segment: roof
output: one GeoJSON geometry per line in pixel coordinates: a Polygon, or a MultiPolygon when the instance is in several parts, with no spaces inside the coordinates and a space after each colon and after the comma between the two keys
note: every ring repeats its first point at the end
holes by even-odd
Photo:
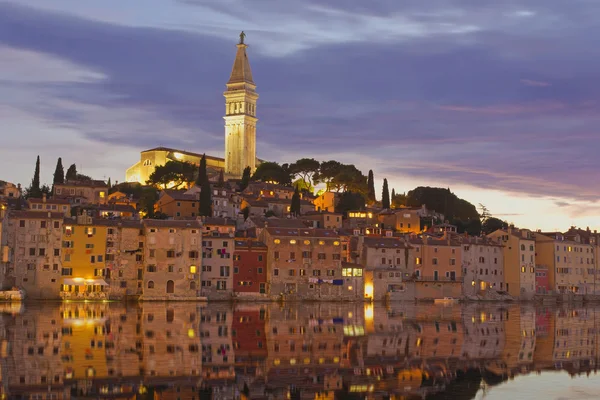
{"type": "Polygon", "coordinates": [[[230,226],[236,226],[236,221],[232,219],[228,218],[218,217],[207,217],[202,219],[204,225],[209,225],[230,226]]]}
{"type": "Polygon", "coordinates": [[[198,201],[198,197],[192,194],[186,194],[186,190],[164,189],[161,193],[160,197],[164,196],[162,195],[167,195],[175,200],[180,201],[192,201],[196,202],[198,201]]]}
{"type": "Polygon", "coordinates": [[[274,228],[270,227],[265,229],[270,235],[285,236],[311,237],[332,238],[339,238],[339,236],[335,230],[327,229],[307,228],[301,229],[279,228],[274,228]]]}
{"type": "Polygon", "coordinates": [[[9,214],[9,218],[12,219],[63,219],[65,215],[63,212],[42,212],[38,211],[16,210],[11,210],[9,214]]]}
{"type": "Polygon", "coordinates": [[[92,222],[89,224],[79,224],[76,218],[72,217],[64,217],[64,223],[66,224],[84,226],[105,226],[118,227],[133,228],[140,229],[142,226],[142,222],[138,220],[121,220],[98,218],[92,218],[92,222]]]}
{"type": "MultiPolygon", "coordinates": [[[[270,198],[272,197],[262,197],[260,201],[263,201],[267,203],[267,204],[271,203],[272,204],[291,204],[292,199],[270,198]]],[[[306,205],[315,206],[312,202],[302,199],[300,201],[301,206],[302,205],[306,205]]]]}
{"type": "Polygon", "coordinates": [[[461,243],[452,238],[451,240],[445,239],[438,239],[434,237],[428,235],[424,235],[421,237],[416,237],[409,239],[410,244],[421,245],[446,246],[450,246],[454,247],[461,246],[461,243]]]}
{"type": "Polygon", "coordinates": [[[56,204],[63,204],[67,205],[70,204],[69,201],[64,199],[50,198],[45,199],[41,198],[29,198],[26,200],[30,203],[34,203],[37,204],[41,203],[56,204]]]}
{"type": "Polygon", "coordinates": [[[258,217],[250,217],[251,222],[258,228],[263,228],[267,227],[280,228],[302,229],[306,227],[302,221],[298,219],[286,218],[268,217],[270,218],[258,217]]]}
{"type": "Polygon", "coordinates": [[[386,248],[411,248],[405,242],[396,238],[382,237],[365,237],[363,242],[365,246],[369,247],[386,248]]]}
{"type": "MultiPolygon", "coordinates": [[[[188,151],[165,147],[160,146],[158,147],[157,147],[142,151],[141,153],[143,153],[155,151],[163,151],[167,152],[180,153],[185,155],[194,156],[200,158],[204,155],[203,154],[191,152],[188,151]]],[[[222,158],[212,156],[208,155],[205,155],[206,159],[210,159],[218,161],[224,161],[224,159],[222,158]]]]}
{"type": "Polygon", "coordinates": [[[262,250],[267,250],[267,246],[262,242],[254,240],[248,239],[238,239],[236,238],[235,242],[235,246],[236,250],[239,248],[249,248],[249,247],[262,250]]]}
{"type": "Polygon", "coordinates": [[[306,217],[310,217],[314,216],[327,215],[342,216],[343,214],[344,213],[340,213],[325,211],[308,211],[301,216],[306,217]]]}
{"type": "Polygon", "coordinates": [[[102,180],[68,180],[63,183],[54,185],[57,187],[59,186],[63,186],[70,187],[68,186],[89,187],[108,187],[106,182],[102,180]]]}
{"type": "Polygon", "coordinates": [[[142,221],[145,227],[163,227],[184,228],[201,228],[201,223],[197,220],[162,220],[150,219],[146,219],[142,221]]]}
{"type": "Polygon", "coordinates": [[[237,45],[237,50],[230,77],[228,84],[244,83],[248,83],[254,85],[252,74],[249,61],[246,52],[247,45],[242,43],[237,45]]]}

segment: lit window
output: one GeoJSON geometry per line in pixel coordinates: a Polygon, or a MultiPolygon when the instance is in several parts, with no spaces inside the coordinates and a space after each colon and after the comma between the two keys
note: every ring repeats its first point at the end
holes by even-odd
{"type": "Polygon", "coordinates": [[[276,244],[280,244],[281,240],[280,242],[280,239],[274,239],[274,243],[276,244]]]}
{"type": "Polygon", "coordinates": [[[333,242],[334,246],[339,246],[340,244],[340,242],[339,241],[335,241],[333,242]]]}
{"type": "Polygon", "coordinates": [[[190,272],[191,274],[195,274],[197,271],[197,267],[195,266],[190,266],[190,272]]]}
{"type": "Polygon", "coordinates": [[[296,244],[296,240],[295,239],[291,239],[293,240],[290,240],[290,244],[296,244]]]}
{"type": "Polygon", "coordinates": [[[304,243],[306,245],[310,245],[310,240],[304,240],[303,244],[304,243]]]}
{"type": "Polygon", "coordinates": [[[99,197],[101,198],[105,198],[105,192],[101,191],[100,193],[99,191],[99,197]]]}
{"type": "Polygon", "coordinates": [[[318,243],[320,244],[318,245],[323,245],[326,243],[322,240],[321,239],[318,243]]]}

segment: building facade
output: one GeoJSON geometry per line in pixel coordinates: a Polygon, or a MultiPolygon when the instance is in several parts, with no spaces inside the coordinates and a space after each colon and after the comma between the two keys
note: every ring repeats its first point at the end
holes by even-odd
{"type": "Polygon", "coordinates": [[[267,247],[264,243],[253,240],[242,240],[236,239],[233,261],[233,291],[236,296],[245,297],[267,297],[267,247]]]}
{"type": "Polygon", "coordinates": [[[499,240],[494,240],[484,237],[458,237],[462,245],[462,265],[464,278],[463,281],[463,291],[464,295],[471,295],[484,294],[488,290],[501,291],[505,290],[504,277],[504,264],[502,244],[499,240]]]}

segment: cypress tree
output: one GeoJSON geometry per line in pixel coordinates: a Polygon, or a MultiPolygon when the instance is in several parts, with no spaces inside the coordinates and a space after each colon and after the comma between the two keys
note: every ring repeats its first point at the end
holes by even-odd
{"type": "Polygon", "coordinates": [[[202,187],[204,183],[205,180],[208,181],[207,170],[206,156],[203,154],[202,158],[201,158],[199,166],[198,175],[195,183],[196,185],[197,186],[202,187]]]}
{"type": "Polygon", "coordinates": [[[387,179],[384,179],[383,183],[382,200],[382,205],[383,209],[389,209],[390,207],[390,197],[387,179]]]}
{"type": "Polygon", "coordinates": [[[65,179],[68,181],[69,180],[76,180],[77,178],[77,173],[78,175],[77,169],[75,164],[72,164],[68,169],[66,173],[65,179]]]}
{"type": "Polygon", "coordinates": [[[57,184],[63,184],[65,178],[64,173],[64,169],[62,164],[62,160],[59,156],[57,163],[54,174],[53,179],[53,187],[57,184]]]}
{"type": "Polygon", "coordinates": [[[109,176],[107,183],[107,185],[109,189],[110,190],[112,186],[111,182],[111,178],[109,176]]]}
{"type": "Polygon", "coordinates": [[[375,203],[376,201],[376,197],[374,183],[374,175],[372,170],[369,170],[368,177],[368,183],[367,181],[368,187],[368,192],[367,199],[370,204],[375,203]]]}
{"type": "Polygon", "coordinates": [[[299,216],[301,212],[301,208],[300,195],[298,187],[296,185],[296,188],[292,197],[291,202],[290,210],[290,214],[294,216],[299,216]]]}
{"type": "Polygon", "coordinates": [[[240,190],[243,191],[248,185],[250,181],[251,175],[251,170],[250,166],[248,166],[244,169],[240,184],[240,190]]]}
{"type": "Polygon", "coordinates": [[[393,187],[392,189],[390,201],[392,207],[396,206],[395,205],[394,203],[395,199],[394,201],[396,195],[395,190],[393,187]]]}
{"type": "Polygon", "coordinates": [[[40,182],[40,159],[39,154],[37,157],[35,169],[33,178],[30,186],[27,191],[28,197],[38,198],[42,195],[41,191],[40,182]]]}

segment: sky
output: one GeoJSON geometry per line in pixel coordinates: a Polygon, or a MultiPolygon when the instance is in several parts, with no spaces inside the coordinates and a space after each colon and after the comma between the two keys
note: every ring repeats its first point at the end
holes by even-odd
{"type": "Polygon", "coordinates": [[[597,156],[600,151],[600,50],[594,39],[600,35],[600,2],[585,0],[508,0],[496,2],[476,0],[315,0],[293,1],[263,0],[105,0],[99,3],[76,0],[0,0],[0,178],[29,185],[37,154],[42,158],[42,181],[50,182],[58,156],[67,166],[76,162],[79,171],[98,179],[124,180],[125,170],[139,159],[139,152],[159,145],[222,156],[224,145],[224,89],[231,70],[240,30],[247,34],[248,53],[258,94],[257,156],[279,162],[291,162],[304,157],[353,163],[365,172],[373,168],[378,191],[385,176],[398,194],[420,186],[444,186],[474,204],[483,203],[493,215],[530,229],[563,230],[572,225],[600,230],[600,185],[597,156]]]}

